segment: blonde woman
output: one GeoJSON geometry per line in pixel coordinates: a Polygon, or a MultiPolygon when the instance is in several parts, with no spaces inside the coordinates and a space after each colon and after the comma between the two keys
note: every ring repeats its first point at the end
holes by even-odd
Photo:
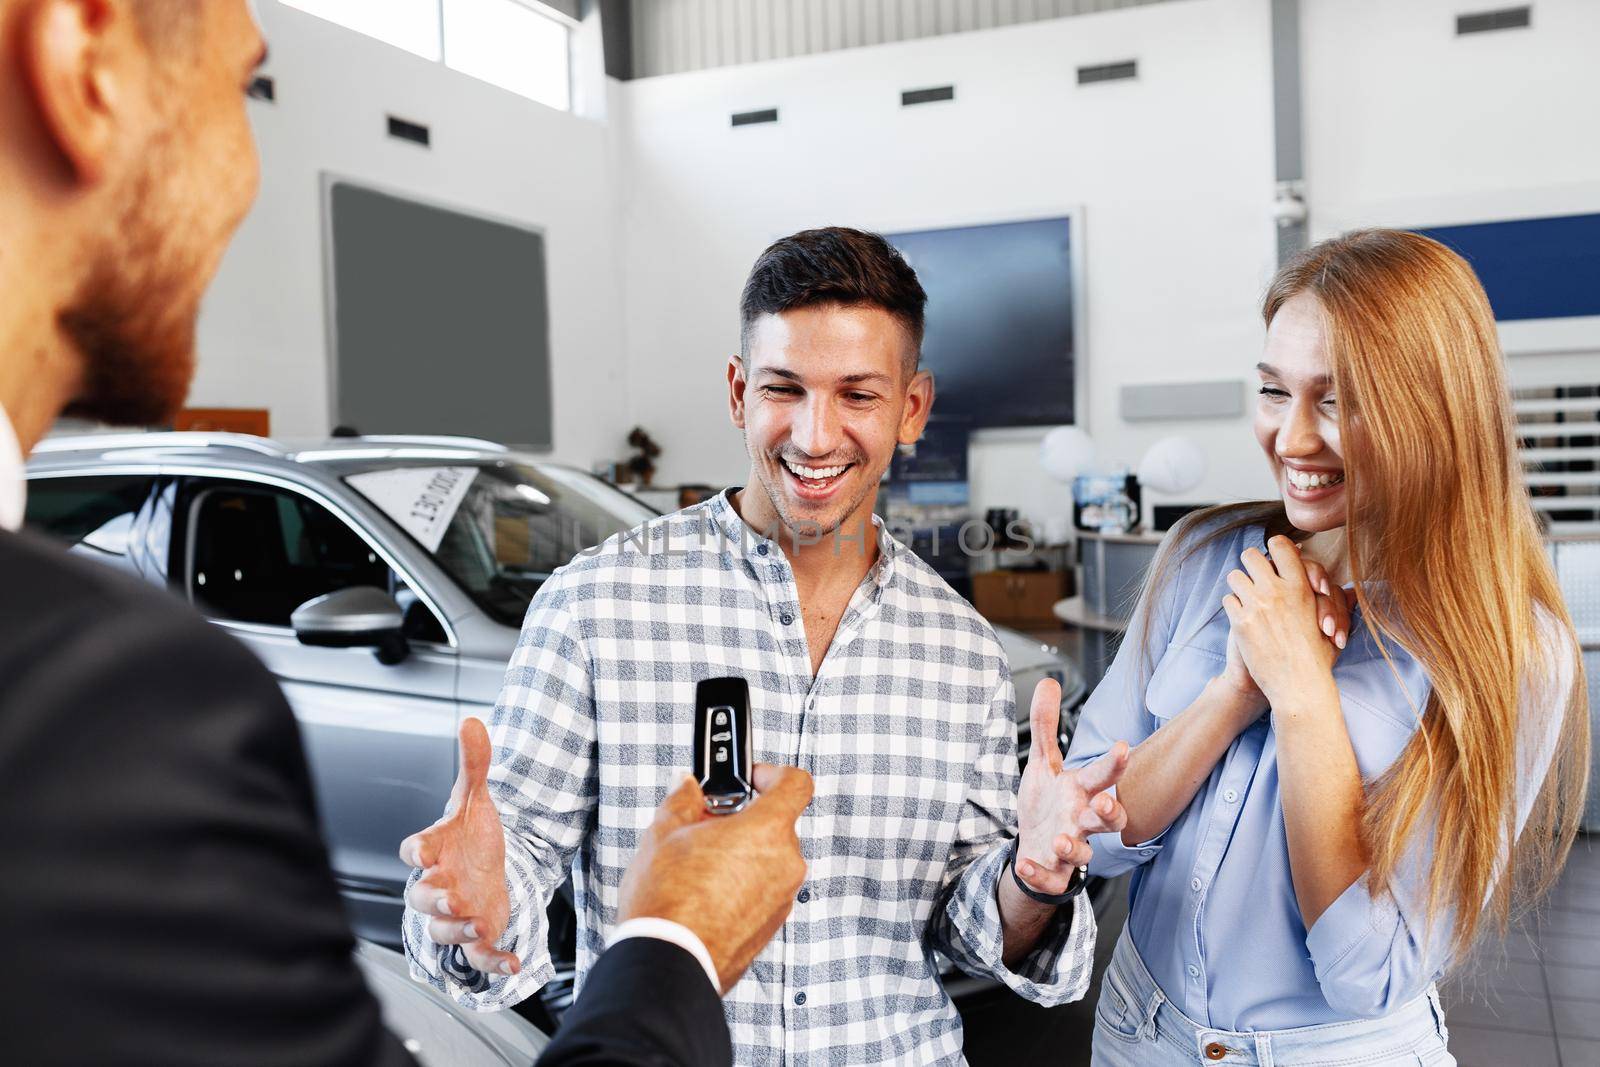
{"type": "Polygon", "coordinates": [[[1415,234],[1371,229],[1321,243],[1282,268],[1269,289],[1255,428],[1282,499],[1208,510],[1175,531],[1152,573],[1135,625],[1086,710],[1066,762],[1079,766],[1125,739],[1137,745],[1118,792],[1128,816],[1124,833],[1093,838],[1097,873],[1133,872],[1130,918],[1099,993],[1093,1062],[1104,1067],[1204,1064],[1454,1064],[1434,983],[1485,929],[1503,928],[1514,905],[1547,888],[1572,842],[1588,757],[1580,655],[1521,480],[1509,400],[1491,309],[1470,267],[1444,246],[1415,234]],[[1340,609],[1319,611],[1317,593],[1340,609]]]}

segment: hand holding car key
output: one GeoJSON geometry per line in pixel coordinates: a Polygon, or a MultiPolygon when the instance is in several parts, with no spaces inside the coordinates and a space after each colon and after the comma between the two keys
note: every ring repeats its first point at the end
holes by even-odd
{"type": "Polygon", "coordinates": [[[715,815],[727,815],[742,810],[753,797],[753,744],[747,682],[741,678],[727,677],[702,680],[697,684],[694,747],[694,777],[704,794],[706,810],[715,815]]]}
{"type": "Polygon", "coordinates": [[[811,799],[813,784],[809,774],[796,768],[754,764],[748,685],[742,678],[705,679],[697,685],[694,771],[663,803],[619,887],[618,921],[639,917],[665,918],[688,927],[704,941],[716,964],[720,989],[727,993],[787,917],[806,871],[795,822],[811,799]],[[702,892],[682,892],[690,884],[702,892]]]}

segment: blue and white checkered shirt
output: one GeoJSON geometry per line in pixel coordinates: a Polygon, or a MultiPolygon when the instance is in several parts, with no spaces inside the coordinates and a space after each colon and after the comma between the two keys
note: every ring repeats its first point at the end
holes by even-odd
{"type": "Polygon", "coordinates": [[[1017,763],[1013,689],[1005,657],[990,627],[926,565],[879,528],[880,559],[854,594],[814,679],[793,572],[778,546],[745,526],[725,494],[610,540],[556,572],[532,602],[493,717],[494,762],[488,777],[505,825],[511,918],[500,947],[519,956],[523,969],[476,992],[446,973],[422,915],[407,911],[404,934],[413,972],[468,1007],[489,1011],[521,1001],[552,977],[544,910],[571,867],[579,917],[579,975],[593,963],[615,923],[619,881],[658,805],[691,767],[696,682],[733,674],[748,679],[757,760],[806,768],[815,778],[815,798],[798,823],[809,875],[786,924],[724,1001],[739,1064],[963,1064],[961,1022],[938,977],[935,949],[972,974],[998,979],[1029,1000],[1051,1006],[1082,997],[1090,980],[1096,921],[1087,905],[1064,909],[1018,966],[1005,967],[996,889],[1016,827],[1017,763]]]}

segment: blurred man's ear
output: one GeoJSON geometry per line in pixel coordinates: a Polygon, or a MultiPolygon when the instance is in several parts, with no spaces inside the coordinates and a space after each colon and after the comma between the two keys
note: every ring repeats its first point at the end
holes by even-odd
{"type": "Polygon", "coordinates": [[[31,95],[47,137],[76,182],[92,186],[102,180],[117,144],[119,109],[125,105],[127,64],[139,42],[134,13],[125,0],[21,0],[18,22],[18,48],[24,87],[31,95]]]}
{"type": "Polygon", "coordinates": [[[917,370],[908,386],[896,440],[902,444],[912,444],[920,439],[930,416],[935,393],[933,376],[928,370],[917,370]]]}
{"type": "Polygon", "coordinates": [[[730,418],[734,426],[742,430],[745,426],[745,396],[747,381],[745,364],[741,355],[735,355],[730,358],[727,370],[729,389],[730,418]]]}

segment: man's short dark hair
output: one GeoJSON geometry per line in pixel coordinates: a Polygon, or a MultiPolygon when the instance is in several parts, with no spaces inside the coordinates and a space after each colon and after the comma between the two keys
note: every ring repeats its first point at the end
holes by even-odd
{"type": "Polygon", "coordinates": [[[911,344],[910,370],[919,362],[924,329],[926,294],[910,264],[881,235],[843,227],[830,227],[803,231],[777,241],[760,254],[748,278],[741,298],[741,357],[748,360],[751,327],[760,316],[824,304],[877,307],[891,314],[903,324],[911,344]]]}

